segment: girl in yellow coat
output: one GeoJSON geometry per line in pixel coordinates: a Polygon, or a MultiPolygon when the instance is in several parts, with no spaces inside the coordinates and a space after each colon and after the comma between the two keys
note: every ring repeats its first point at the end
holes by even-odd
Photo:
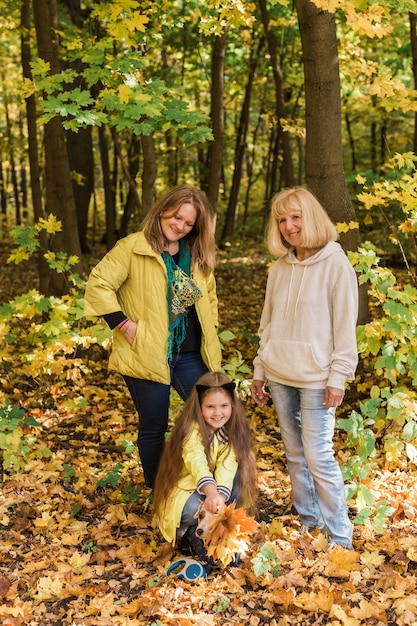
{"type": "Polygon", "coordinates": [[[244,413],[244,409],[235,392],[235,384],[222,372],[208,372],[199,379],[190,395],[165,447],[155,484],[154,497],[155,520],[164,538],[174,545],[179,541],[182,550],[193,553],[201,559],[203,546],[201,541],[195,534],[197,523],[195,516],[202,501],[209,512],[216,514],[224,503],[236,502],[238,506],[253,506],[256,498],[256,461],[252,445],[252,434],[244,413]]]}

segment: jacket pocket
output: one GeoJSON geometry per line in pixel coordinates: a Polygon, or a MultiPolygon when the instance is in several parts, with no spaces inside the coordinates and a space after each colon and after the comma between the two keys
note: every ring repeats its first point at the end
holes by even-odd
{"type": "Polygon", "coordinates": [[[138,340],[143,334],[144,328],[144,324],[143,320],[139,320],[136,322],[137,326],[134,339],[132,344],[132,348],[134,347],[138,340]]]}
{"type": "Polygon", "coordinates": [[[328,368],[320,366],[314,354],[313,346],[309,343],[280,340],[269,340],[265,346],[260,356],[265,369],[272,376],[289,383],[294,382],[312,382],[321,381],[327,376],[328,368]]]}

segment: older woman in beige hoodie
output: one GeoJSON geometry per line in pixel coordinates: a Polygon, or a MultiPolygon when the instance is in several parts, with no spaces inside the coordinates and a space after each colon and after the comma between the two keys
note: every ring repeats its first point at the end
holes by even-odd
{"type": "Polygon", "coordinates": [[[307,531],[318,528],[327,534],[330,543],[352,548],[352,525],[349,519],[342,476],[334,454],[332,443],[336,409],[343,400],[346,381],[354,378],[357,364],[356,327],[358,308],[358,289],[356,275],[339,243],[336,228],[314,195],[304,187],[283,190],[273,198],[268,233],[268,246],[271,253],[278,257],[269,272],[264,306],[259,328],[260,344],[254,363],[254,378],[251,389],[253,398],[259,405],[267,401],[266,381],[276,410],[291,480],[294,504],[301,518],[303,528],[307,531]]]}

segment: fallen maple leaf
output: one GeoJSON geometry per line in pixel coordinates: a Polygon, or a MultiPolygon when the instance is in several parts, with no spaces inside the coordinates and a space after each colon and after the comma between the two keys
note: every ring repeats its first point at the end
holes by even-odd
{"type": "Polygon", "coordinates": [[[327,562],[325,566],[324,572],[326,576],[333,577],[349,578],[350,571],[361,570],[362,568],[359,562],[359,554],[352,550],[347,550],[341,546],[336,546],[327,556],[327,562]]]}
{"type": "Polygon", "coordinates": [[[55,577],[53,578],[50,576],[46,576],[40,578],[37,583],[35,595],[37,601],[41,602],[46,601],[50,601],[57,597],[60,597],[62,590],[63,586],[61,580],[55,577]]]}

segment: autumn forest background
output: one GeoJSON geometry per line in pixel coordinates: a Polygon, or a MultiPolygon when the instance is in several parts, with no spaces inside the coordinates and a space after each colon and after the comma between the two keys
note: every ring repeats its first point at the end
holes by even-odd
{"type": "MultiPolygon", "coordinates": [[[[0,266],[0,470],[0,621],[4,626],[69,624],[74,626],[251,624],[415,625],[417,610],[417,398],[417,245],[417,40],[415,0],[227,0],[221,1],[147,0],[0,0],[0,266]],[[112,337],[102,320],[83,318],[83,292],[90,269],[119,238],[137,229],[156,196],[182,181],[204,188],[216,212],[217,280],[224,368],[237,382],[257,444],[260,494],[256,517],[258,528],[239,567],[216,567],[208,578],[189,583],[165,572],[176,555],[152,526],[152,497],[144,485],[136,450],[137,417],[121,378],[106,368],[112,337]],[[255,407],[248,394],[270,256],[263,241],[270,200],[275,191],[298,183],[313,189],[338,227],[340,240],[358,274],[361,304],[357,332],[360,367],[338,415],[334,446],[345,480],[350,513],[354,524],[354,550],[328,550],[325,537],[303,535],[292,505],[290,484],[273,407],[255,407]]],[[[171,417],[174,421],[182,403],[173,393],[171,417]]]]}

